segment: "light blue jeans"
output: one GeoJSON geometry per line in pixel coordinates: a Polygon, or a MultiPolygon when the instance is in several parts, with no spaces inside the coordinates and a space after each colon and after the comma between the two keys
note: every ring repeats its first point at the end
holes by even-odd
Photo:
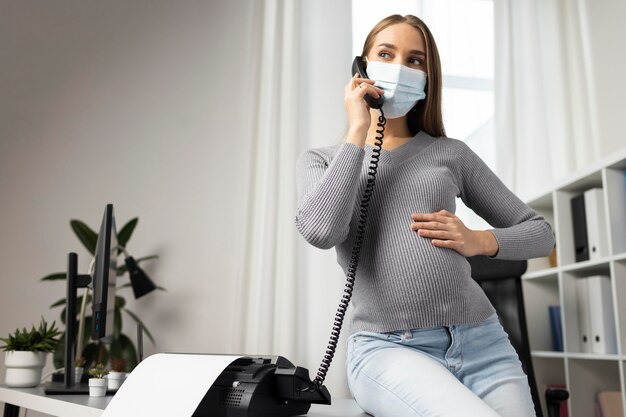
{"type": "Polygon", "coordinates": [[[377,417],[528,417],[535,415],[527,377],[523,371],[518,357],[498,319],[495,314],[482,323],[427,328],[387,333],[357,332],[348,339],[347,360],[348,383],[353,396],[364,411],[377,417]]]}

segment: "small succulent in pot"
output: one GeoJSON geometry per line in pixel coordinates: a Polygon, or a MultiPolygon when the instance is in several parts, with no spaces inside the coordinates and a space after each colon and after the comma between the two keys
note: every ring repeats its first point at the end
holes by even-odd
{"type": "Polygon", "coordinates": [[[89,380],[89,395],[96,397],[102,397],[106,395],[108,382],[105,378],[109,372],[102,363],[98,363],[96,366],[91,368],[88,372],[91,377],[89,380]]]}
{"type": "Polygon", "coordinates": [[[105,378],[105,377],[109,372],[102,363],[98,363],[97,365],[89,370],[89,374],[92,378],[101,379],[105,378]]]}

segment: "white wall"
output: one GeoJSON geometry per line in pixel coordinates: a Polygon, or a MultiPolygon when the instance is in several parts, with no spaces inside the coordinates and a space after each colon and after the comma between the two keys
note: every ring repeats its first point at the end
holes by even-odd
{"type": "Polygon", "coordinates": [[[606,155],[626,147],[626,133],[624,133],[624,116],[626,112],[626,83],[623,78],[626,73],[626,53],[621,45],[626,36],[626,27],[624,23],[626,16],[626,0],[585,0],[580,2],[583,14],[582,22],[589,36],[586,45],[587,54],[584,58],[588,66],[592,86],[595,96],[591,98],[595,107],[596,127],[596,133],[599,139],[599,146],[601,155],[606,155]]]}
{"type": "MultiPolygon", "coordinates": [[[[106,202],[115,205],[118,227],[136,215],[141,219],[128,248],[135,257],[157,253],[161,258],[146,268],[156,283],[168,289],[134,302],[131,290],[126,297],[132,309],[142,317],[158,341],[158,347],[146,346],[146,354],[156,351],[228,352],[234,344],[231,329],[234,325],[228,313],[237,308],[234,281],[242,266],[243,232],[248,181],[251,107],[248,98],[252,89],[251,24],[254,5],[249,1],[176,1],[159,0],[69,1],[1,1],[0,8],[0,333],[2,337],[19,326],[29,326],[41,317],[58,320],[60,309],[50,310],[48,306],[65,295],[63,283],[39,283],[38,279],[51,272],[64,271],[68,251],[78,251],[81,271],[87,273],[88,255],[69,228],[69,219],[80,218],[95,228],[99,225],[106,202]]],[[[4,356],[0,355],[0,375],[4,375],[4,356]]],[[[132,326],[125,332],[135,338],[132,326]]]]}

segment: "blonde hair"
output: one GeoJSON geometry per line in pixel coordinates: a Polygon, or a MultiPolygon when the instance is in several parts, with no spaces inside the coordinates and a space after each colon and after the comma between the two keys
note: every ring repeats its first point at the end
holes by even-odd
{"type": "Polygon", "coordinates": [[[383,19],[373,27],[366,38],[361,56],[365,57],[369,53],[373,46],[375,36],[383,30],[390,26],[401,23],[407,23],[422,33],[425,39],[426,49],[427,84],[425,88],[426,98],[418,102],[407,114],[407,122],[410,132],[414,135],[421,130],[434,137],[445,136],[442,114],[442,79],[440,59],[435,41],[427,25],[418,17],[411,15],[402,16],[395,14],[383,19]]]}

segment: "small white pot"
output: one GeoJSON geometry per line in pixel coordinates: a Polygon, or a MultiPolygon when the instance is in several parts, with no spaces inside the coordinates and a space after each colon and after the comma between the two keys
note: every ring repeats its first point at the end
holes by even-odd
{"type": "Polygon", "coordinates": [[[95,397],[103,397],[106,395],[107,387],[107,380],[103,378],[89,378],[89,395],[95,397]]]}
{"type": "Polygon", "coordinates": [[[47,357],[47,353],[43,352],[19,351],[7,351],[5,354],[5,365],[6,369],[5,380],[5,384],[9,387],[15,387],[19,388],[30,387],[34,387],[40,384],[43,368],[45,365],[47,357]]]}
{"type": "Polygon", "coordinates": [[[114,390],[119,389],[121,385],[124,381],[126,377],[126,373],[121,372],[111,371],[107,376],[108,385],[108,389],[114,390]]]}
{"type": "Polygon", "coordinates": [[[75,383],[78,384],[81,382],[82,377],[84,370],[84,368],[80,367],[75,367],[75,383]]]}

